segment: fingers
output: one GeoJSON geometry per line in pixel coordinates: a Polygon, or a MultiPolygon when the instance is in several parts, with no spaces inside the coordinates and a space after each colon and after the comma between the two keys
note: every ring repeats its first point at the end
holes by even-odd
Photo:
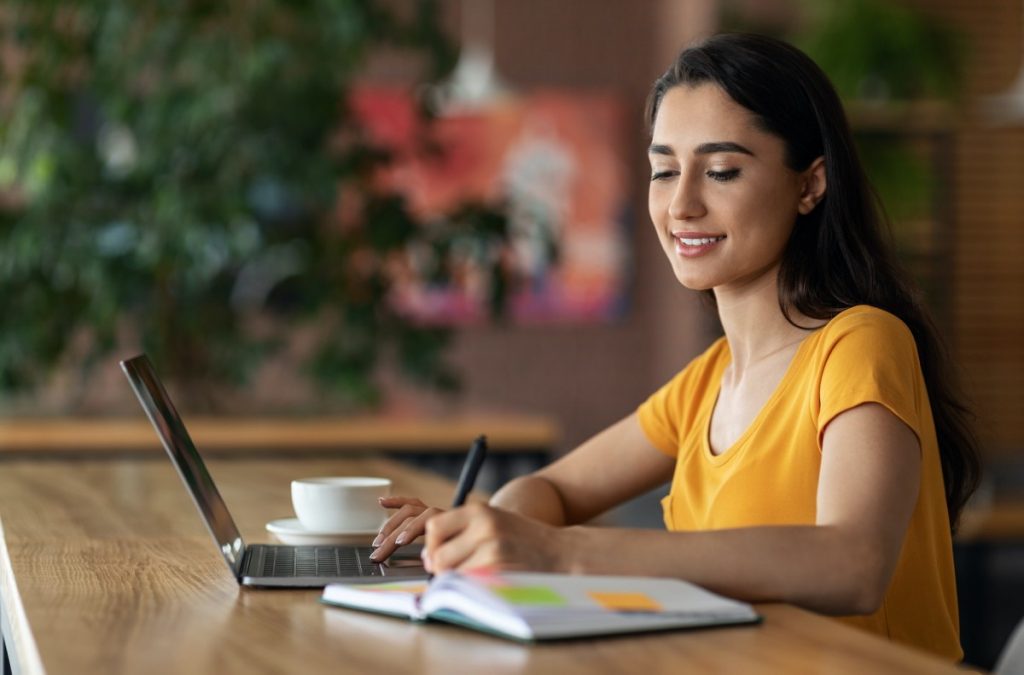
{"type": "Polygon", "coordinates": [[[554,571],[566,569],[563,553],[567,545],[558,535],[558,530],[526,518],[482,504],[473,504],[432,517],[425,523],[426,531],[425,544],[422,555],[428,571],[438,573],[453,569],[468,570],[483,567],[498,569],[528,569],[538,571],[554,571]]]}
{"type": "MultiPolygon", "coordinates": [[[[372,544],[376,549],[368,556],[372,561],[379,562],[388,558],[400,545],[396,541],[400,533],[404,533],[404,521],[400,526],[395,529],[391,534],[387,535],[379,534],[372,544]]],[[[407,522],[413,519],[408,517],[407,522]]]]}
{"type": "Polygon", "coordinates": [[[426,528],[426,535],[424,543],[425,548],[435,550],[440,547],[443,543],[461,533],[472,519],[473,507],[460,507],[452,510],[438,516],[430,521],[426,528]]]}
{"type": "Polygon", "coordinates": [[[448,541],[437,549],[430,549],[424,548],[425,555],[424,564],[428,571],[436,574],[451,570],[469,570],[482,568],[503,569],[507,566],[500,553],[501,543],[494,539],[481,539],[471,533],[448,541]]]}
{"type": "Polygon", "coordinates": [[[491,508],[480,505],[471,505],[438,515],[426,522],[426,535],[423,553],[424,564],[429,571],[435,573],[462,567],[475,567],[499,563],[498,551],[501,546],[494,527],[495,514],[491,508]]]}
{"type": "Polygon", "coordinates": [[[414,517],[409,517],[398,527],[393,530],[391,534],[385,537],[380,536],[375,540],[377,548],[370,556],[371,560],[378,561],[384,560],[398,548],[410,543],[423,534],[427,523],[430,519],[443,512],[435,507],[431,507],[414,517]]]}
{"type": "Polygon", "coordinates": [[[426,506],[421,500],[415,497],[399,496],[386,496],[378,498],[378,501],[381,506],[385,508],[396,508],[408,504],[413,504],[421,506],[426,506]]]}
{"type": "Polygon", "coordinates": [[[434,507],[429,507],[417,498],[405,497],[386,497],[379,500],[382,507],[399,509],[383,525],[373,543],[376,550],[370,555],[370,559],[378,562],[386,559],[399,547],[411,542],[424,533],[426,521],[443,511],[434,507]]]}
{"type": "MultiPolygon", "coordinates": [[[[391,509],[399,509],[396,513],[391,515],[387,521],[382,525],[379,531],[379,535],[387,536],[396,528],[400,526],[407,518],[417,514],[428,507],[419,499],[414,497],[394,496],[389,497],[382,497],[378,499],[379,504],[382,508],[391,509]]],[[[379,544],[376,540],[374,545],[379,544]]],[[[383,538],[379,536],[378,539],[383,538]]]]}

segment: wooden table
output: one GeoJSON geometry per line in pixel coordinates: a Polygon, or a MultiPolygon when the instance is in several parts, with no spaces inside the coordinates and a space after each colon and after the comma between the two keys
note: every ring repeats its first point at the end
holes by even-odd
{"type": "MultiPolygon", "coordinates": [[[[0,582],[5,640],[17,673],[374,673],[637,673],[682,672],[875,673],[955,673],[961,671],[937,659],[788,605],[759,605],[765,620],[762,626],[666,633],[528,646],[450,626],[423,625],[319,605],[317,591],[241,589],[231,577],[168,460],[154,456],[150,459],[14,460],[0,461],[0,582]]],[[[265,540],[264,522],[289,513],[288,480],[303,475],[354,473],[392,476],[397,492],[414,492],[437,504],[451,499],[451,483],[386,460],[305,458],[283,460],[222,458],[210,462],[210,469],[244,536],[250,541],[265,540]]]]}
{"type": "Polygon", "coordinates": [[[981,506],[970,506],[963,512],[957,536],[957,541],[965,544],[979,542],[1013,542],[1017,543],[1024,542],[1024,495],[1016,495],[1008,498],[1003,498],[981,506]]]}
{"type": "MultiPolygon", "coordinates": [[[[488,435],[489,459],[479,485],[494,490],[513,477],[536,469],[547,463],[560,438],[556,422],[544,416],[502,413],[468,413],[456,415],[366,415],[346,417],[198,417],[182,414],[190,434],[204,456],[226,454],[256,456],[386,454],[411,464],[456,477],[472,440],[481,433],[488,435]]],[[[126,418],[71,418],[0,420],[0,457],[145,455],[151,453],[164,454],[154,430],[140,409],[137,416],[126,418]]]]}
{"type": "MultiPolygon", "coordinates": [[[[465,453],[472,439],[482,432],[488,435],[490,448],[497,453],[551,449],[558,441],[558,427],[547,417],[497,413],[448,416],[398,415],[373,415],[346,417],[213,417],[182,415],[194,440],[204,453],[244,449],[251,452],[278,452],[282,450],[420,452],[465,453]]],[[[73,418],[0,420],[0,452],[21,454],[66,452],[119,453],[143,450],[162,450],[150,424],[140,409],[137,416],[125,418],[73,418]]]]}

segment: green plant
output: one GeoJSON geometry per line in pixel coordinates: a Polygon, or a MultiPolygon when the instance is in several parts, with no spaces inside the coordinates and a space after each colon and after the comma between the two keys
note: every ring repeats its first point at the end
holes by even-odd
{"type": "Polygon", "coordinates": [[[888,102],[927,98],[950,99],[958,95],[963,75],[963,60],[957,34],[946,24],[924,12],[891,1],[875,0],[834,0],[830,2],[804,2],[809,17],[795,35],[795,43],[807,52],[827,73],[843,99],[888,102]]]}
{"type": "MultiPolygon", "coordinates": [[[[933,205],[938,198],[934,148],[927,148],[951,117],[951,105],[959,96],[964,75],[964,48],[957,30],[924,10],[891,0],[795,0],[769,4],[771,12],[754,3],[731,0],[723,6],[723,20],[729,29],[768,33],[787,40],[805,51],[827,74],[846,104],[858,149],[866,171],[892,221],[896,248],[926,289],[938,288],[935,281],[944,263],[933,259],[934,252],[921,244],[926,221],[933,217],[933,205]],[[929,119],[918,118],[923,112],[929,119]]],[[[943,306],[949,299],[932,295],[932,306],[943,306]]]]}
{"type": "Polygon", "coordinates": [[[77,344],[84,375],[120,343],[138,343],[182,385],[238,384],[303,326],[317,337],[306,366],[316,381],[356,404],[373,404],[379,396],[373,371],[384,356],[394,357],[403,372],[419,382],[450,389],[457,381],[442,357],[450,330],[414,324],[391,308],[389,268],[414,241],[442,251],[461,237],[493,242],[504,237],[504,216],[473,204],[437,222],[419,222],[399,195],[376,191],[374,176],[389,156],[371,144],[345,105],[346,95],[367,55],[375,48],[399,49],[417,58],[427,80],[451,69],[455,51],[439,30],[434,1],[394,6],[408,16],[400,16],[374,0],[281,0],[156,2],[28,0],[6,3],[0,19],[8,55],[0,121],[0,337],[0,391],[20,391],[37,384],[77,344]]]}
{"type": "MultiPolygon", "coordinates": [[[[836,0],[824,3],[805,1],[806,19],[793,36],[794,42],[805,51],[826,71],[841,97],[850,102],[898,111],[900,107],[914,101],[953,101],[959,96],[963,75],[963,51],[957,33],[948,25],[927,13],[892,1],[874,0],[836,0]]],[[[873,182],[896,223],[921,217],[931,202],[935,177],[928,162],[890,134],[867,133],[858,129],[858,146],[873,182]]]]}

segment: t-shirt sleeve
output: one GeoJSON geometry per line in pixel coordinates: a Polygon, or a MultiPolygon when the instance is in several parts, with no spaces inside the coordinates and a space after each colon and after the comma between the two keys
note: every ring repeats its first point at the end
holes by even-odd
{"type": "Polygon", "coordinates": [[[679,404],[686,371],[685,369],[654,393],[638,407],[637,414],[640,425],[648,439],[658,450],[671,457],[678,455],[680,421],[679,416],[679,404]]]}
{"type": "Polygon", "coordinates": [[[819,450],[825,428],[839,414],[865,403],[876,403],[882,405],[904,422],[920,439],[922,404],[926,404],[923,381],[916,344],[908,327],[895,316],[881,311],[844,318],[832,328],[835,332],[828,343],[826,358],[822,367],[818,398],[817,425],[819,450]]]}
{"type": "Polygon", "coordinates": [[[671,457],[676,458],[683,438],[691,428],[702,405],[713,390],[717,396],[717,384],[716,375],[719,371],[726,341],[722,338],[710,346],[705,352],[690,362],[686,367],[639,406],[637,416],[641,427],[648,439],[658,450],[671,457]]]}

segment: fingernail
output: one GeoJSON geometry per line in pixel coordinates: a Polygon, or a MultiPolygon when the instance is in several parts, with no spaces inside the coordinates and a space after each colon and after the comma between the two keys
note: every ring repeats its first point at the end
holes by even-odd
{"type": "Polygon", "coordinates": [[[375,562],[379,561],[380,554],[379,550],[375,551],[369,555],[369,558],[375,562]]]}
{"type": "Polygon", "coordinates": [[[408,535],[406,532],[402,532],[396,539],[395,543],[399,545],[403,545],[407,543],[408,539],[408,535]]]}
{"type": "Polygon", "coordinates": [[[371,546],[375,547],[379,546],[383,539],[383,534],[378,534],[371,544],[371,546]]]}

